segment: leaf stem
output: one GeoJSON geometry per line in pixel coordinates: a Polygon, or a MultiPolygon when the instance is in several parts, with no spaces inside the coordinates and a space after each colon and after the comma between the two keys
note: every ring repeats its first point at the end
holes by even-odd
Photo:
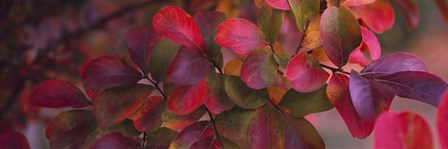
{"type": "Polygon", "coordinates": [[[219,142],[222,146],[221,138],[219,134],[218,130],[216,126],[216,123],[211,112],[210,111],[206,106],[204,106],[207,113],[210,118],[210,122],[212,123],[213,128],[215,132],[215,138],[216,136],[219,140],[219,142]]]}
{"type": "Polygon", "coordinates": [[[141,147],[145,147],[147,142],[147,133],[144,131],[142,132],[143,136],[141,142],[141,147]]]}
{"type": "Polygon", "coordinates": [[[299,44],[298,48],[296,48],[295,54],[292,56],[296,55],[297,55],[297,54],[299,51],[303,46],[304,41],[306,36],[306,33],[309,27],[310,21],[307,21],[307,23],[304,30],[301,38],[299,44]]]}
{"type": "Polygon", "coordinates": [[[350,75],[350,73],[346,71],[345,71],[341,68],[335,68],[324,64],[320,64],[322,67],[330,70],[333,72],[340,72],[345,74],[350,75]]]}
{"type": "Polygon", "coordinates": [[[164,92],[163,91],[159,86],[158,84],[160,84],[158,82],[149,78],[149,76],[145,75],[145,78],[152,83],[152,84],[156,89],[156,90],[160,91],[159,92],[166,101],[168,99],[164,92]]]}

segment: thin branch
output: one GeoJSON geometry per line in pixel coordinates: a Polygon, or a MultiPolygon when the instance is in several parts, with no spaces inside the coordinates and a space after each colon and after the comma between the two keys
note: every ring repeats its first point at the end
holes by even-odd
{"type": "Polygon", "coordinates": [[[306,36],[306,33],[309,27],[310,21],[308,21],[303,32],[301,39],[299,43],[299,45],[297,49],[296,50],[294,55],[296,55],[303,46],[304,41],[306,36]]]}
{"type": "Polygon", "coordinates": [[[159,92],[166,101],[168,99],[163,90],[159,87],[159,83],[158,82],[153,80],[148,77],[150,76],[145,76],[146,79],[151,82],[151,83],[156,89],[156,90],[160,91],[159,92]]]}
{"type": "Polygon", "coordinates": [[[210,111],[206,106],[204,106],[207,113],[210,118],[210,122],[212,123],[213,128],[215,132],[215,136],[218,138],[220,143],[222,143],[221,140],[221,138],[219,134],[218,130],[216,126],[216,123],[211,112],[210,111]]]}
{"type": "Polygon", "coordinates": [[[141,142],[141,147],[145,147],[147,142],[147,133],[144,131],[142,132],[143,136],[141,142]]]}
{"type": "Polygon", "coordinates": [[[345,74],[350,75],[350,73],[343,70],[344,69],[339,68],[335,68],[324,64],[320,64],[322,67],[330,70],[333,72],[340,72],[345,74]]]}

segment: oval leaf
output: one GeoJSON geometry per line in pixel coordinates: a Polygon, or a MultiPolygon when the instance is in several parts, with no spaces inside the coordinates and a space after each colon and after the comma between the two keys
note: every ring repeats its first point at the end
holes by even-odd
{"type": "Polygon", "coordinates": [[[172,141],[177,135],[178,134],[176,131],[163,127],[162,127],[152,134],[151,133],[148,137],[148,144],[146,144],[146,148],[151,149],[168,149],[169,146],[172,141]]]}
{"type": "Polygon", "coordinates": [[[250,148],[250,146],[248,140],[248,128],[252,118],[256,112],[252,110],[247,110],[236,107],[228,111],[220,114],[220,115],[215,116],[216,126],[220,135],[223,136],[231,141],[236,143],[241,149],[250,148]]]}
{"type": "Polygon", "coordinates": [[[144,95],[146,96],[141,96],[137,97],[137,98],[128,109],[135,109],[135,111],[132,115],[131,119],[133,120],[133,123],[137,130],[142,131],[144,131],[150,133],[156,131],[162,124],[163,123],[162,118],[162,114],[167,106],[167,102],[160,96],[149,96],[144,95]]]}
{"type": "Polygon", "coordinates": [[[114,56],[102,56],[91,60],[86,61],[81,67],[80,72],[80,79],[86,89],[101,89],[115,87],[125,85],[134,84],[138,82],[142,77],[141,73],[129,66],[125,61],[118,57],[114,56]]]}
{"type": "Polygon", "coordinates": [[[146,73],[148,72],[147,66],[146,65],[146,61],[147,61],[152,50],[154,45],[161,39],[161,36],[155,32],[152,28],[146,27],[142,27],[138,28],[133,28],[128,31],[127,36],[128,45],[129,51],[130,56],[133,62],[138,66],[146,73]]]}
{"type": "Polygon", "coordinates": [[[107,148],[112,149],[121,149],[132,148],[136,148],[140,147],[140,143],[136,140],[123,136],[121,133],[117,132],[113,132],[115,133],[110,133],[102,137],[95,142],[90,148],[93,149],[103,149],[107,148]]]}
{"type": "Polygon", "coordinates": [[[313,92],[309,93],[303,93],[295,92],[297,91],[291,89],[284,95],[279,104],[283,109],[283,107],[287,108],[287,111],[291,111],[291,115],[295,117],[303,117],[309,114],[314,113],[325,111],[332,109],[333,107],[326,94],[326,92],[327,86],[324,86],[319,89],[313,92]]]}
{"type": "Polygon", "coordinates": [[[326,81],[329,77],[329,73],[322,69],[319,62],[313,57],[312,57],[305,52],[302,52],[297,55],[293,57],[293,58],[288,64],[286,68],[286,77],[292,81],[292,86],[296,91],[301,92],[307,93],[312,92],[318,89],[324,85],[326,81]]]}
{"type": "Polygon", "coordinates": [[[277,73],[277,64],[275,60],[272,55],[272,53],[269,49],[264,48],[260,49],[257,49],[251,52],[244,60],[241,69],[241,80],[247,84],[247,86],[253,89],[261,89],[265,88],[269,85],[274,81],[274,78],[277,73]]]}
{"type": "Polygon", "coordinates": [[[355,15],[359,18],[373,31],[379,34],[383,33],[383,32],[392,28],[395,22],[395,14],[393,8],[389,2],[390,1],[380,0],[376,0],[375,2],[365,5],[353,6],[355,7],[350,7],[355,15]]]}
{"type": "Polygon", "coordinates": [[[272,7],[265,5],[264,6],[260,8],[257,18],[257,23],[263,33],[266,37],[267,42],[269,42],[269,45],[274,45],[275,42],[278,36],[279,35],[283,20],[283,16],[284,12],[280,10],[270,8],[272,7]]]}
{"type": "Polygon", "coordinates": [[[250,89],[239,77],[231,76],[230,76],[226,78],[225,83],[225,89],[229,97],[233,102],[236,106],[247,109],[255,109],[265,104],[269,99],[267,89],[257,90],[250,89]]]}
{"type": "Polygon", "coordinates": [[[257,109],[257,110],[251,120],[249,127],[248,133],[249,141],[251,148],[264,149],[274,149],[285,148],[286,140],[285,131],[281,122],[281,117],[278,112],[274,110],[272,106],[267,104],[261,108],[257,109]]]}
{"type": "Polygon", "coordinates": [[[362,38],[360,27],[356,19],[348,8],[344,6],[336,7],[332,6],[327,8],[322,15],[320,24],[321,34],[321,39],[326,52],[331,62],[337,66],[340,67],[344,66],[347,63],[350,53],[354,50],[361,44],[362,38]]]}
{"type": "Polygon", "coordinates": [[[170,39],[183,46],[187,47],[191,50],[201,50],[206,53],[206,48],[201,34],[198,27],[193,18],[181,9],[177,7],[171,6],[167,6],[160,9],[158,13],[154,15],[152,24],[155,31],[160,34],[170,39]]]}
{"type": "Polygon", "coordinates": [[[357,6],[364,5],[377,1],[375,0],[346,0],[345,3],[345,5],[350,6],[357,6]]]}
{"type": "Polygon", "coordinates": [[[178,115],[185,115],[190,113],[194,111],[202,105],[206,99],[206,97],[208,90],[207,83],[205,79],[201,81],[198,84],[190,86],[176,86],[171,94],[168,98],[168,106],[169,110],[173,111],[178,115]]]}
{"type": "Polygon", "coordinates": [[[422,60],[418,57],[412,54],[403,52],[396,52],[384,56],[379,59],[374,61],[366,67],[361,71],[361,74],[365,75],[370,74],[390,74],[402,71],[420,71],[427,72],[428,70],[426,66],[422,60]]]}
{"type": "Polygon", "coordinates": [[[218,26],[217,33],[215,39],[218,44],[219,45],[225,48],[227,48],[238,54],[246,54],[257,48],[262,47],[266,45],[264,38],[265,38],[263,34],[257,26],[251,22],[245,19],[239,18],[234,18],[227,20],[222,23],[218,26]]]}
{"type": "Polygon", "coordinates": [[[198,141],[209,137],[214,135],[214,130],[212,125],[210,125],[210,122],[206,121],[200,121],[189,126],[182,130],[171,143],[169,148],[182,149],[187,149],[191,147],[194,143],[198,141]]]}
{"type": "Polygon", "coordinates": [[[169,66],[167,72],[167,79],[172,83],[179,85],[193,85],[197,83],[203,79],[212,69],[210,62],[197,51],[187,51],[184,47],[180,47],[182,48],[178,50],[176,55],[169,66]]]}
{"type": "Polygon", "coordinates": [[[192,124],[196,122],[204,115],[206,111],[202,108],[200,108],[195,111],[189,114],[181,116],[179,116],[175,113],[167,109],[166,109],[162,115],[162,119],[164,123],[164,126],[170,129],[172,129],[178,131],[179,131],[192,124]]]}
{"type": "Polygon", "coordinates": [[[291,9],[288,3],[288,0],[265,0],[265,2],[271,6],[271,7],[282,10],[289,10],[291,9]]]}
{"type": "Polygon", "coordinates": [[[173,60],[180,46],[168,39],[165,39],[156,44],[153,48],[152,52],[150,53],[150,57],[149,62],[145,63],[147,64],[149,63],[148,69],[151,75],[151,76],[155,81],[160,82],[164,79],[165,79],[168,68],[170,64],[173,60]]]}
{"type": "Polygon", "coordinates": [[[66,81],[60,80],[48,80],[43,82],[36,87],[31,94],[30,102],[34,105],[43,107],[54,108],[70,107],[77,108],[82,108],[88,105],[92,104],[86,97],[81,90],[71,83],[66,81]]]}
{"type": "Polygon", "coordinates": [[[320,4],[320,0],[288,0],[294,14],[296,22],[296,24],[299,30],[303,33],[307,30],[309,24],[311,19],[316,15],[319,14],[320,4]]]}
{"type": "Polygon", "coordinates": [[[219,114],[224,111],[228,111],[234,107],[234,105],[225,92],[224,83],[226,76],[220,74],[212,73],[207,77],[208,89],[207,98],[204,104],[210,111],[211,112],[215,114],[219,114]]]}

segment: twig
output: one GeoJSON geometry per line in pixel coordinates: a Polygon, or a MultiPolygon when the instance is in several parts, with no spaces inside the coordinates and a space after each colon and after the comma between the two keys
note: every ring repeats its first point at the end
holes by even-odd
{"type": "Polygon", "coordinates": [[[344,69],[339,68],[335,68],[324,64],[320,64],[322,67],[330,70],[333,72],[340,72],[345,74],[350,75],[350,73],[343,70],[344,69]]]}
{"type": "Polygon", "coordinates": [[[210,118],[210,122],[212,123],[213,128],[215,132],[215,136],[218,138],[219,142],[220,143],[222,144],[220,135],[219,134],[217,127],[216,128],[216,123],[212,115],[212,114],[206,106],[204,106],[207,113],[210,118]]]}

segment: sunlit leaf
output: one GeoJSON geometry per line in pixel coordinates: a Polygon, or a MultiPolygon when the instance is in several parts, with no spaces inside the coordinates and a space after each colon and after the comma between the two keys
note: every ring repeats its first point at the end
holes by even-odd
{"type": "Polygon", "coordinates": [[[186,47],[182,47],[178,50],[176,55],[169,66],[167,72],[167,79],[171,82],[177,85],[193,85],[204,79],[207,74],[213,69],[209,61],[198,52],[196,51],[189,51],[184,48],[186,47]]]}
{"type": "Polygon", "coordinates": [[[136,148],[140,147],[140,143],[137,140],[129,138],[124,136],[120,133],[119,132],[115,132],[106,135],[95,141],[90,148],[93,149],[115,148],[118,149],[132,148],[136,148]]]}
{"type": "Polygon", "coordinates": [[[291,7],[295,17],[297,27],[303,34],[307,28],[309,23],[310,23],[310,19],[319,13],[320,5],[320,0],[288,0],[289,3],[291,7]]]}
{"type": "Polygon", "coordinates": [[[217,33],[215,39],[217,43],[221,46],[229,49],[238,54],[246,54],[257,48],[265,46],[266,44],[264,40],[265,38],[263,34],[257,26],[248,20],[240,18],[233,18],[225,21],[218,26],[217,33]]]}
{"type": "Polygon", "coordinates": [[[145,62],[147,61],[151,52],[156,44],[161,38],[161,36],[155,32],[152,28],[146,27],[142,27],[138,28],[133,28],[128,31],[127,35],[127,39],[129,51],[131,58],[136,65],[140,67],[143,71],[147,73],[148,71],[147,67],[145,62]]]}
{"type": "Polygon", "coordinates": [[[251,89],[238,77],[232,76],[230,76],[226,78],[225,83],[225,89],[229,97],[233,102],[235,105],[246,109],[255,109],[265,104],[269,99],[268,92],[267,94],[267,89],[257,90],[251,89]]]}
{"type": "MultiPolygon", "coordinates": [[[[433,148],[433,144],[431,132],[430,128],[427,122],[420,115],[407,112],[398,113],[386,112],[379,116],[377,122],[375,126],[374,147],[377,148],[389,149],[404,148],[433,148]]],[[[443,142],[445,140],[440,140],[443,142]]]]}
{"type": "Polygon", "coordinates": [[[277,37],[278,37],[283,20],[283,16],[284,12],[280,10],[274,9],[270,6],[264,5],[264,6],[260,8],[257,19],[257,23],[260,29],[266,37],[266,41],[269,42],[270,45],[274,45],[275,42],[277,37]]]}
{"type": "Polygon", "coordinates": [[[207,83],[206,79],[203,79],[203,80],[194,85],[188,86],[176,86],[171,94],[168,98],[168,106],[169,110],[173,111],[178,115],[185,115],[190,113],[194,111],[198,108],[205,102],[208,90],[207,83]]]}
{"type": "Polygon", "coordinates": [[[304,93],[312,92],[316,90],[324,85],[329,76],[329,73],[322,69],[319,62],[313,57],[312,57],[305,52],[301,52],[292,59],[288,64],[286,70],[286,77],[292,81],[292,86],[296,91],[301,92],[306,92],[304,93]]]}
{"type": "Polygon", "coordinates": [[[297,117],[303,117],[309,114],[314,113],[325,111],[332,109],[333,107],[326,94],[327,86],[324,86],[313,92],[309,93],[301,93],[294,91],[296,90],[291,89],[284,95],[279,104],[281,108],[285,107],[287,111],[290,111],[292,116],[297,117]]]}
{"type": "Polygon", "coordinates": [[[151,76],[155,81],[160,82],[166,77],[166,73],[170,64],[174,58],[178,50],[179,46],[170,40],[168,39],[164,39],[158,43],[154,46],[152,51],[150,54],[149,62],[145,63],[147,64],[149,63],[148,69],[151,75],[151,76]]]}
{"type": "Polygon", "coordinates": [[[385,0],[375,0],[375,2],[366,5],[362,5],[351,7],[352,10],[355,15],[356,16],[362,20],[369,28],[375,32],[380,34],[387,30],[389,30],[394,25],[395,19],[395,14],[393,8],[389,2],[385,0]]]}
{"type": "Polygon", "coordinates": [[[333,6],[326,9],[322,15],[321,20],[320,26],[321,32],[321,39],[326,52],[331,62],[337,66],[340,67],[344,66],[347,62],[350,54],[354,50],[361,44],[362,40],[362,36],[361,32],[360,27],[356,19],[348,8],[344,6],[340,6],[339,8],[333,6]]]}
{"type": "Polygon", "coordinates": [[[266,48],[261,48],[263,49],[258,49],[254,50],[245,58],[241,68],[241,80],[246,83],[249,88],[256,89],[261,89],[265,88],[269,85],[274,81],[274,78],[277,73],[277,65],[274,58],[273,58],[271,50],[266,48]]]}
{"type": "Polygon", "coordinates": [[[77,108],[81,108],[91,104],[91,103],[82,92],[74,85],[72,83],[61,80],[47,80],[38,85],[32,92],[30,102],[34,105],[44,107],[53,108],[70,107],[77,108]]]}

